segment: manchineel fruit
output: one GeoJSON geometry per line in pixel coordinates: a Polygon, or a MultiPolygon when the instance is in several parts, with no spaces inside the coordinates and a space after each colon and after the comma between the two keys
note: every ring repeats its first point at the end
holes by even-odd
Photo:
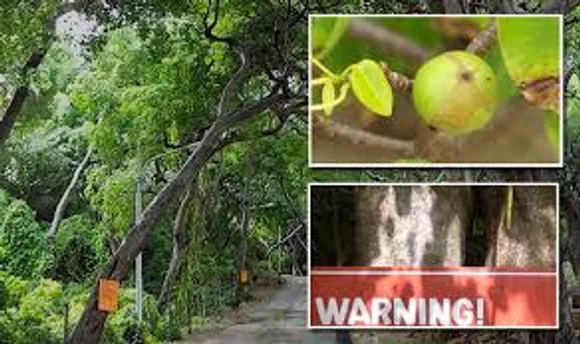
{"type": "Polygon", "coordinates": [[[413,101],[417,112],[428,125],[456,135],[465,134],[484,127],[492,117],[495,111],[497,103],[497,80],[493,69],[482,59],[476,55],[465,51],[452,51],[444,53],[433,58],[422,65],[416,74],[413,84],[413,101]]]}

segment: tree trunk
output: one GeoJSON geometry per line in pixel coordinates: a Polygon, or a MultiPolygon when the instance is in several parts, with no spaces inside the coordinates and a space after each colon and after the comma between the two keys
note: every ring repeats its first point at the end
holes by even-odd
{"type": "Polygon", "coordinates": [[[187,192],[182,201],[179,208],[175,219],[173,235],[173,250],[171,259],[164,280],[161,290],[157,299],[157,305],[158,309],[162,309],[165,305],[169,298],[170,291],[172,287],[184,257],[185,249],[188,243],[186,232],[191,216],[192,205],[196,197],[197,191],[194,183],[187,192]]]}
{"type": "MultiPolygon", "coordinates": [[[[227,130],[246,121],[258,115],[283,99],[283,95],[278,93],[266,97],[256,103],[235,112],[228,116],[218,118],[207,132],[196,150],[192,153],[175,178],[160,191],[144,212],[142,220],[134,225],[119,248],[109,260],[99,277],[121,281],[127,274],[135,258],[145,245],[149,235],[154,229],[169,206],[198,174],[200,170],[211,156],[227,144],[226,137],[227,130]]],[[[85,308],[72,334],[69,339],[69,343],[80,344],[95,344],[99,342],[108,314],[97,309],[98,288],[96,282],[85,308]]]]}
{"type": "MultiPolygon", "coordinates": [[[[357,265],[368,266],[461,266],[465,258],[465,234],[471,225],[472,207],[472,193],[470,187],[428,186],[364,186],[355,189],[356,218],[355,254],[357,265]]],[[[353,344],[370,343],[380,343],[388,341],[380,332],[368,331],[352,331],[351,336],[353,344]]]]}
{"type": "MultiPolygon", "coordinates": [[[[29,87],[27,82],[25,85],[18,87],[11,100],[0,122],[0,144],[4,143],[9,137],[18,117],[29,94],[29,87]]],[[[37,68],[44,58],[46,53],[45,51],[33,52],[25,64],[21,72],[22,76],[26,77],[27,73],[37,68]]]]}
{"type": "Polygon", "coordinates": [[[540,267],[556,269],[556,192],[555,188],[551,186],[513,186],[513,201],[511,226],[507,222],[507,187],[501,187],[482,187],[478,188],[480,208],[487,210],[484,216],[486,220],[486,230],[489,234],[491,244],[489,248],[490,256],[488,260],[490,266],[540,267]]]}
{"type": "Polygon", "coordinates": [[[72,192],[76,185],[82,172],[85,168],[89,160],[92,153],[93,148],[91,144],[84,158],[78,166],[67,188],[61,198],[56,208],[50,228],[46,236],[50,239],[55,238],[58,232],[58,228],[63,217],[67,206],[72,196],[72,192]]]}
{"type": "Polygon", "coordinates": [[[464,260],[465,233],[471,224],[471,189],[466,187],[430,186],[401,186],[375,187],[358,187],[355,192],[355,199],[357,211],[356,236],[356,265],[365,266],[461,266],[464,260]]]}
{"type": "MultiPolygon", "coordinates": [[[[557,219],[556,206],[557,202],[555,186],[513,186],[513,200],[511,208],[511,222],[507,214],[510,212],[507,200],[508,187],[501,187],[478,187],[478,201],[482,209],[486,210],[484,217],[486,221],[486,230],[489,234],[490,242],[488,253],[487,265],[493,266],[526,267],[537,267],[550,268],[556,271],[557,266],[556,255],[556,225],[557,219]]],[[[556,331],[521,332],[522,341],[532,344],[554,343],[556,331]]]]}

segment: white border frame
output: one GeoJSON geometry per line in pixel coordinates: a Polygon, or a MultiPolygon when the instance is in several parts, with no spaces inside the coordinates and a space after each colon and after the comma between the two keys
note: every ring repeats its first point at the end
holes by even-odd
{"type": "Polygon", "coordinates": [[[470,14],[452,15],[416,14],[412,15],[390,14],[386,15],[382,14],[309,14],[308,19],[308,164],[309,168],[560,168],[564,167],[564,142],[565,124],[564,120],[565,116],[563,79],[564,71],[563,59],[564,55],[564,23],[562,14],[527,14],[523,15],[495,14],[470,14]],[[560,36],[560,76],[559,80],[560,92],[560,102],[559,106],[560,122],[559,162],[555,163],[418,163],[414,164],[408,163],[354,163],[349,162],[341,163],[322,163],[313,161],[312,127],[310,118],[311,96],[312,92],[311,79],[312,54],[311,29],[312,18],[319,17],[393,17],[397,18],[408,17],[414,18],[423,17],[491,17],[554,17],[559,18],[560,36]]]}
{"type": "Polygon", "coordinates": [[[489,183],[443,182],[439,183],[427,182],[405,183],[335,182],[312,182],[308,183],[307,198],[307,219],[308,223],[307,232],[308,247],[307,262],[307,328],[310,330],[340,329],[341,330],[382,330],[386,331],[393,330],[439,330],[443,329],[456,330],[513,330],[528,329],[526,330],[558,329],[560,325],[560,249],[559,245],[560,223],[559,215],[560,211],[560,183],[550,182],[527,183],[517,182],[511,183],[505,182],[489,183]],[[422,186],[422,185],[433,186],[551,186],[556,188],[556,281],[557,285],[556,292],[556,326],[315,326],[311,325],[311,278],[311,190],[312,186],[340,187],[349,186],[422,186]]]}

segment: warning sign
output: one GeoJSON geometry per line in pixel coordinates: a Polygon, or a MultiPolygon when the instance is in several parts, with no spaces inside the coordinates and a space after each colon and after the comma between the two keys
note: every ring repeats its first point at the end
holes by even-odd
{"type": "Polygon", "coordinates": [[[464,267],[450,268],[361,268],[315,267],[310,274],[310,311],[309,325],[313,328],[377,328],[428,327],[461,328],[491,327],[498,328],[556,328],[558,324],[557,314],[558,292],[557,272],[538,269],[464,267]]]}
{"type": "Polygon", "coordinates": [[[102,311],[107,312],[112,312],[118,309],[118,298],[119,282],[115,280],[101,279],[99,281],[98,310],[102,311]]]}

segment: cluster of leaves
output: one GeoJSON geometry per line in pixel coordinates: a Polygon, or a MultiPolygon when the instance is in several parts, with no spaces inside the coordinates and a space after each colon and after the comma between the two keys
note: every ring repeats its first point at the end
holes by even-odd
{"type": "Polygon", "coordinates": [[[45,228],[35,220],[34,212],[22,200],[14,200],[4,191],[0,189],[0,207],[2,216],[0,218],[0,264],[2,270],[14,275],[26,278],[36,278],[42,276],[50,261],[44,236],[45,228]]]}
{"type": "MultiPolygon", "coordinates": [[[[65,316],[69,317],[69,326],[78,320],[87,297],[85,287],[81,285],[70,285],[66,287],[59,282],[50,279],[28,280],[1,272],[0,277],[0,343],[4,344],[15,343],[43,343],[52,344],[61,343],[64,336],[65,316]],[[65,313],[66,305],[69,311],[65,313]]],[[[134,339],[136,326],[134,312],[135,290],[123,288],[120,292],[120,309],[112,316],[103,336],[103,341],[107,343],[123,344],[134,339]]],[[[142,332],[143,343],[156,344],[175,337],[169,324],[169,319],[160,315],[157,310],[153,296],[144,294],[144,313],[147,319],[142,332]]]]}

